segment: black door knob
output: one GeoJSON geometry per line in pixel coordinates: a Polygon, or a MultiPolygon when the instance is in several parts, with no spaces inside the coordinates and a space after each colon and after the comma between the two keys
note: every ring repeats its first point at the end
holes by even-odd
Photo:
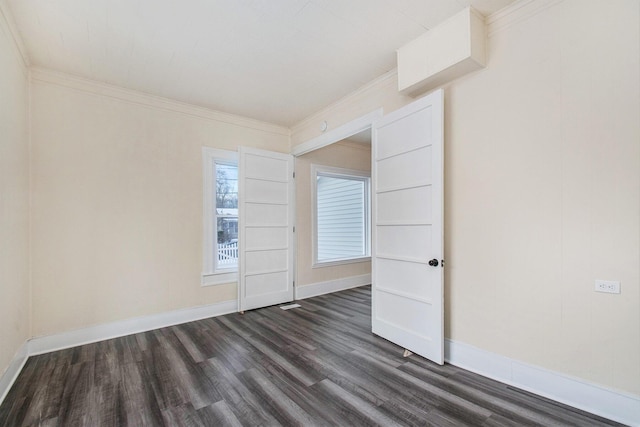
{"type": "Polygon", "coordinates": [[[428,263],[430,266],[437,267],[439,265],[439,261],[437,259],[433,259],[428,262],[428,263]]]}

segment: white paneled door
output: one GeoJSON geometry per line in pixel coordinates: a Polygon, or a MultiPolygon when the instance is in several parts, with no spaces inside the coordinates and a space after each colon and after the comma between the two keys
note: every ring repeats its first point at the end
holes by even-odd
{"type": "Polygon", "coordinates": [[[263,307],[293,300],[293,228],[294,222],[293,157],[290,155],[243,147],[239,148],[239,277],[239,311],[263,307]]]}
{"type": "Polygon", "coordinates": [[[441,365],[444,359],[443,275],[443,91],[439,90],[407,106],[384,117],[374,125],[373,140],[373,184],[372,311],[372,329],[374,333],[441,365]]]}

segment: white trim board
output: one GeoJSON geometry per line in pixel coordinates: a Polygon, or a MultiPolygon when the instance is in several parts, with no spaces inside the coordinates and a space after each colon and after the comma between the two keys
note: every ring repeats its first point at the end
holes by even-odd
{"type": "Polygon", "coordinates": [[[44,68],[31,67],[31,81],[56,85],[99,96],[107,97],[155,109],[183,114],[193,117],[221,122],[289,137],[291,132],[285,127],[253,119],[207,108],[175,100],[99,82],[44,68]]]}
{"type": "Polygon", "coordinates": [[[311,284],[303,286],[296,286],[294,292],[294,299],[298,300],[326,294],[340,291],[362,286],[371,284],[371,274],[364,274],[366,275],[353,276],[345,278],[311,284]]]}
{"type": "Polygon", "coordinates": [[[18,350],[4,373],[0,377],[0,405],[2,403],[24,366],[28,358],[28,346],[26,341],[18,350]]]}
{"type": "Polygon", "coordinates": [[[525,363],[460,342],[445,339],[445,361],[458,367],[501,382],[605,418],[633,426],[640,426],[640,397],[614,390],[563,374],[525,363]]]}
{"type": "Polygon", "coordinates": [[[515,2],[504,8],[493,13],[486,18],[487,30],[487,37],[491,37],[496,33],[531,18],[539,13],[564,1],[565,0],[521,0],[515,2]]]}
{"type": "Polygon", "coordinates": [[[296,157],[307,153],[341,141],[358,133],[367,129],[371,129],[374,122],[383,116],[383,109],[379,108],[363,116],[357,118],[337,128],[322,134],[310,140],[304,142],[298,145],[293,148],[291,154],[296,157]]]}
{"type": "Polygon", "coordinates": [[[23,41],[17,28],[11,12],[5,0],[0,0],[0,31],[6,30],[7,37],[12,45],[12,48],[18,59],[25,74],[30,65],[29,55],[28,55],[23,41]]]}
{"type": "Polygon", "coordinates": [[[225,302],[190,308],[108,323],[48,336],[34,338],[28,341],[28,355],[31,356],[110,339],[176,325],[184,323],[227,314],[237,312],[237,300],[230,300],[225,302]]]}

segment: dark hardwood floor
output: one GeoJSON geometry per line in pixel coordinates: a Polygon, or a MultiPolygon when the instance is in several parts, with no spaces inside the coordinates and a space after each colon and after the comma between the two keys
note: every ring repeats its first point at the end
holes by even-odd
{"type": "Polygon", "coordinates": [[[438,366],[416,356],[402,358],[402,348],[370,333],[370,287],[364,287],[300,301],[302,307],[286,311],[275,307],[203,320],[31,357],[0,408],[0,426],[149,426],[174,425],[183,426],[332,425],[349,426],[372,425],[482,426],[563,425],[586,426],[617,425],[611,422],[448,365],[438,366]]]}

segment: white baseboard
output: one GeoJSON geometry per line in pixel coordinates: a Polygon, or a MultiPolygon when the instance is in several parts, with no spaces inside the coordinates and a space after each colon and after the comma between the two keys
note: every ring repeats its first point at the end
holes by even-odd
{"type": "Polygon", "coordinates": [[[449,363],[464,369],[576,408],[619,422],[632,426],[640,426],[640,397],[614,390],[556,372],[524,363],[459,342],[445,339],[445,360],[449,363]]]}
{"type": "Polygon", "coordinates": [[[34,338],[28,341],[28,356],[41,354],[100,341],[124,336],[188,322],[222,315],[237,312],[237,300],[232,300],[209,305],[190,308],[108,323],[48,336],[34,338]]]}
{"type": "Polygon", "coordinates": [[[325,294],[344,290],[365,285],[371,284],[371,274],[364,274],[366,275],[355,276],[334,280],[296,287],[294,296],[295,300],[304,299],[325,294]]]}
{"type": "Polygon", "coordinates": [[[1,404],[24,366],[28,358],[28,347],[26,341],[18,350],[4,373],[0,377],[0,404],[1,404]]]}

